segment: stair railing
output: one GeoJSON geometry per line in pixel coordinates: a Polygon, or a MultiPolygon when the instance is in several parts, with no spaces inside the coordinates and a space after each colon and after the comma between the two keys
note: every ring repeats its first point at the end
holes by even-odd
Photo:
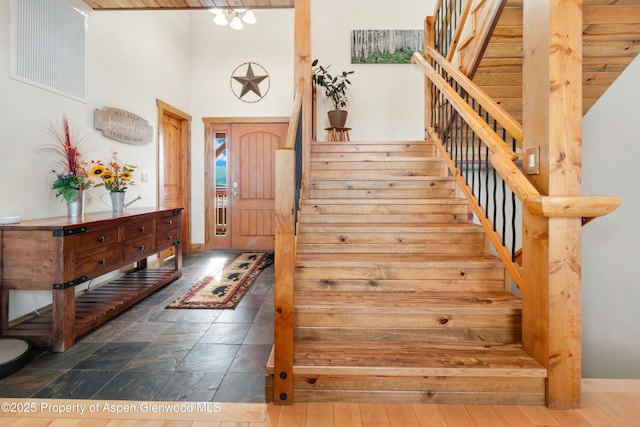
{"type": "Polygon", "coordinates": [[[454,55],[462,34],[463,29],[471,7],[473,0],[439,0],[436,6],[434,14],[434,45],[436,50],[442,55],[450,60],[454,55]]]}
{"type": "Polygon", "coordinates": [[[549,217],[581,217],[584,224],[594,218],[608,214],[620,206],[621,198],[608,196],[581,196],[553,197],[542,195],[521,171],[519,149],[523,137],[522,126],[470,80],[432,48],[425,48],[425,57],[415,53],[412,60],[422,68],[429,82],[430,110],[426,115],[426,128],[438,147],[458,185],[487,234],[497,254],[518,287],[522,285],[521,269],[517,257],[520,253],[517,240],[521,229],[518,218],[523,208],[535,215],[549,217]]]}
{"type": "Polygon", "coordinates": [[[286,404],[293,403],[294,289],[294,282],[296,255],[297,223],[302,189],[303,155],[302,110],[305,79],[301,78],[298,84],[286,139],[285,146],[276,150],[275,157],[275,211],[274,284],[274,377],[273,398],[275,403],[286,404]]]}
{"type": "Polygon", "coordinates": [[[517,220],[520,216],[521,205],[516,202],[540,194],[520,171],[517,164],[519,157],[516,151],[522,140],[522,126],[433,49],[428,48],[424,50],[426,58],[416,54],[412,60],[421,66],[430,82],[432,108],[427,118],[428,130],[435,141],[439,141],[438,147],[458,185],[468,200],[477,218],[485,230],[497,254],[502,260],[516,285],[520,286],[522,282],[521,269],[515,259],[519,248],[517,220]]]}

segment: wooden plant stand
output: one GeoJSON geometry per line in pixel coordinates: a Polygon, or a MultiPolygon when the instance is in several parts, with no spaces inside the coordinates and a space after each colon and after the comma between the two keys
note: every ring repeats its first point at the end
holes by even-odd
{"type": "Polygon", "coordinates": [[[349,130],[350,132],[351,128],[336,126],[325,128],[327,132],[327,141],[350,141],[349,130]]]}

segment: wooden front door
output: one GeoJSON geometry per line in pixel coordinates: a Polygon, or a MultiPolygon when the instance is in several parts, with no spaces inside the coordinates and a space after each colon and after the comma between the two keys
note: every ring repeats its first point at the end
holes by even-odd
{"type": "MultiPolygon", "coordinates": [[[[190,185],[190,138],[191,116],[157,99],[158,111],[159,154],[158,177],[158,205],[162,208],[175,208],[180,207],[184,208],[182,219],[182,254],[190,253],[191,242],[190,237],[191,198],[190,185]]],[[[170,251],[160,254],[161,261],[171,255],[170,251]]]]}
{"type": "Polygon", "coordinates": [[[274,249],[274,216],[275,182],[274,168],[275,162],[275,150],[284,145],[288,126],[284,124],[236,124],[231,127],[232,139],[230,159],[232,209],[231,214],[232,225],[231,229],[232,243],[232,249],[274,249]]]}
{"type": "Polygon", "coordinates": [[[209,127],[205,150],[207,158],[205,175],[207,184],[206,245],[207,249],[223,249],[244,250],[249,249],[272,250],[274,246],[274,213],[275,183],[274,168],[276,148],[284,146],[288,125],[288,119],[277,118],[261,119],[205,119],[205,125],[209,127]],[[222,184],[220,173],[221,157],[226,165],[226,183],[222,184]]]}

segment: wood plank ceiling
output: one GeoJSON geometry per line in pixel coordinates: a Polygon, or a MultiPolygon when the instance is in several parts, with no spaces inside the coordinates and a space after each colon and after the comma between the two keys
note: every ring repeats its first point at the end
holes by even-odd
{"type": "Polygon", "coordinates": [[[88,6],[95,10],[121,10],[125,9],[138,10],[169,9],[204,9],[217,7],[222,8],[245,8],[258,9],[281,8],[294,8],[294,0],[83,0],[88,6]]]}

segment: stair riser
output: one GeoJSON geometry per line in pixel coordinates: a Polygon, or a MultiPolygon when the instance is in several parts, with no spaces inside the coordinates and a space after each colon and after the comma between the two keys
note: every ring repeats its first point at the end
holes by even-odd
{"type": "Polygon", "coordinates": [[[469,223],[470,217],[466,214],[439,213],[406,215],[398,214],[370,214],[363,218],[363,214],[348,214],[342,215],[338,214],[316,215],[308,215],[303,212],[299,220],[303,223],[323,224],[342,223],[359,224],[363,222],[383,224],[385,223],[392,224],[404,223],[441,224],[450,224],[457,223],[464,224],[469,223]]]}
{"type": "Polygon", "coordinates": [[[416,392],[400,392],[368,391],[356,392],[352,391],[338,392],[330,390],[326,391],[293,390],[297,401],[316,402],[325,402],[376,403],[387,403],[418,404],[422,403],[439,404],[484,405],[507,405],[540,406],[545,404],[544,393],[530,394],[504,393],[493,393],[443,392],[420,391],[416,392]]]}
{"type": "Polygon", "coordinates": [[[295,374],[294,385],[298,390],[321,390],[332,389],[344,391],[355,390],[419,391],[423,392],[427,390],[441,392],[458,392],[462,391],[484,393],[507,393],[513,391],[521,393],[539,393],[541,388],[544,388],[544,378],[533,378],[527,377],[515,379],[510,377],[512,381],[505,383],[505,377],[489,377],[453,376],[443,377],[437,376],[417,377],[403,377],[402,385],[395,381],[393,376],[355,376],[295,374]]]}
{"type": "Polygon", "coordinates": [[[312,205],[303,205],[302,216],[305,217],[316,215],[328,216],[335,215],[360,215],[360,223],[370,224],[371,222],[368,217],[363,218],[362,215],[370,215],[374,214],[385,215],[405,215],[407,216],[416,214],[425,215],[440,215],[461,216],[469,219],[469,208],[463,204],[434,204],[424,205],[408,204],[401,202],[394,203],[380,204],[373,202],[363,202],[355,204],[331,202],[333,203],[321,203],[321,200],[312,205]]]}
{"type": "Polygon", "coordinates": [[[333,199],[337,198],[350,199],[372,199],[381,198],[385,199],[430,198],[451,198],[455,196],[455,192],[453,189],[447,190],[426,188],[421,190],[411,189],[401,189],[385,190],[371,189],[349,190],[342,190],[338,189],[334,190],[310,190],[310,196],[316,199],[333,199]]]}
{"type": "Polygon", "coordinates": [[[477,282],[482,281],[504,283],[504,270],[500,268],[466,268],[462,266],[458,268],[433,268],[427,267],[423,268],[389,267],[380,267],[376,268],[368,267],[359,268],[351,266],[339,267],[320,266],[316,267],[308,266],[297,266],[295,280],[348,280],[352,279],[376,281],[385,280],[420,280],[424,282],[429,281],[445,281],[454,285],[458,282],[471,281],[477,282]]]}
{"type": "Polygon", "coordinates": [[[321,245],[326,244],[333,245],[337,244],[352,245],[372,244],[377,245],[424,245],[461,246],[469,245],[474,246],[483,246],[484,240],[484,235],[478,231],[463,233],[445,233],[434,230],[427,232],[422,232],[418,229],[412,229],[408,226],[406,232],[399,232],[392,229],[388,232],[386,228],[374,229],[369,232],[352,232],[345,227],[335,232],[327,231],[328,227],[315,226],[309,225],[300,232],[298,239],[298,244],[310,244],[321,245]]]}
{"type": "Polygon", "coordinates": [[[504,291],[505,286],[504,281],[492,280],[494,281],[480,280],[423,280],[419,278],[414,279],[400,280],[360,280],[354,279],[350,280],[336,279],[327,280],[325,279],[296,279],[296,290],[302,291],[357,292],[361,291],[398,292],[411,292],[420,291],[445,292],[453,290],[466,293],[471,292],[499,292],[504,291]]]}
{"type": "Polygon", "coordinates": [[[313,159],[317,161],[329,161],[339,159],[364,160],[372,160],[370,159],[381,160],[390,159],[394,160],[398,159],[434,157],[436,156],[436,148],[426,149],[423,147],[416,147],[411,151],[406,152],[397,150],[395,151],[388,150],[384,151],[326,151],[314,149],[312,152],[313,159]]]}
{"type": "Polygon", "coordinates": [[[381,181],[369,180],[339,181],[335,180],[315,181],[311,182],[310,190],[404,190],[423,190],[427,189],[434,190],[455,190],[455,181],[449,178],[441,177],[422,177],[421,179],[409,180],[381,181]]]}
{"type": "Polygon", "coordinates": [[[464,329],[456,328],[416,328],[396,329],[391,327],[386,329],[374,328],[330,327],[300,327],[295,328],[295,340],[337,341],[349,341],[356,340],[361,341],[374,339],[380,341],[395,341],[399,340],[417,342],[471,342],[516,343],[521,341],[521,329],[515,328],[510,329],[498,328],[468,328],[464,329]]]}
{"type": "Polygon", "coordinates": [[[409,159],[403,158],[394,158],[370,159],[366,158],[360,159],[356,156],[351,157],[337,157],[334,159],[318,159],[312,156],[311,163],[311,172],[317,172],[331,170],[365,170],[370,171],[393,170],[438,170],[445,171],[445,164],[443,160],[435,158],[413,158],[409,159]]]}
{"type": "Polygon", "coordinates": [[[310,177],[311,181],[322,180],[372,180],[381,181],[399,179],[413,179],[416,177],[425,177],[440,176],[445,172],[441,167],[428,169],[424,168],[377,169],[373,167],[370,169],[353,169],[311,170],[310,177]]]}
{"type": "Polygon", "coordinates": [[[405,233],[382,230],[368,233],[346,232],[323,232],[319,230],[313,230],[313,226],[300,228],[306,230],[301,232],[298,238],[298,253],[406,253],[479,255],[484,253],[486,248],[484,234],[478,232],[465,234],[459,233],[422,232],[409,230],[405,233]]]}
{"type": "MultiPolygon", "coordinates": [[[[449,329],[459,330],[467,328],[516,329],[520,328],[521,322],[521,315],[519,311],[509,314],[494,313],[490,311],[485,314],[469,313],[448,313],[444,308],[441,313],[434,313],[426,314],[416,313],[403,315],[397,314],[385,314],[374,310],[370,313],[318,313],[296,312],[296,327],[304,327],[325,328],[340,327],[367,328],[373,330],[378,329],[380,333],[384,334],[388,328],[427,329],[433,329],[445,331],[449,329]]],[[[368,339],[376,341],[375,334],[368,339]]]]}
{"type": "Polygon", "coordinates": [[[323,156],[329,153],[352,155],[362,154],[371,155],[379,154],[385,156],[391,156],[395,155],[404,156],[435,156],[437,152],[436,146],[432,143],[427,143],[420,142],[416,143],[390,144],[367,144],[361,143],[339,144],[320,144],[314,143],[312,146],[312,152],[314,156],[317,155],[323,156]]]}
{"type": "MultiPolygon", "coordinates": [[[[317,402],[392,403],[416,403],[449,404],[508,405],[541,406],[545,404],[545,380],[540,378],[466,377],[399,377],[363,376],[351,377],[295,374],[294,379],[294,395],[296,401],[317,402]]],[[[267,375],[265,383],[265,389],[268,396],[273,396],[273,375],[267,375]]]]}
{"type": "Polygon", "coordinates": [[[344,244],[298,244],[297,253],[385,253],[406,254],[423,254],[427,255],[432,254],[469,255],[479,255],[484,253],[484,243],[475,244],[463,245],[415,244],[395,243],[366,244],[356,244],[352,243],[344,244]]]}

